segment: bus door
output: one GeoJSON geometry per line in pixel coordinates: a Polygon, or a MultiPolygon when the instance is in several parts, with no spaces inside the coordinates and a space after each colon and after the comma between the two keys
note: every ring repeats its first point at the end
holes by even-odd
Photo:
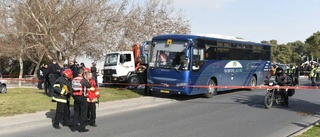
{"type": "MultiPolygon", "coordinates": [[[[191,83],[190,83],[191,85],[200,86],[207,85],[208,78],[209,78],[207,74],[202,70],[204,70],[203,66],[204,64],[204,60],[205,56],[204,49],[192,48],[191,57],[190,69],[191,75],[190,74],[191,83]]],[[[191,94],[196,94],[203,93],[207,91],[207,89],[203,88],[191,88],[191,94]]]]}

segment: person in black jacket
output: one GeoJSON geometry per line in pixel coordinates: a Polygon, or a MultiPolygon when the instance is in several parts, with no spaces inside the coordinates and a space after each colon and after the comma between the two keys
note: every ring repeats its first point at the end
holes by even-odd
{"type": "Polygon", "coordinates": [[[50,85],[49,90],[49,96],[51,97],[53,93],[53,85],[56,80],[60,75],[60,67],[57,63],[55,59],[54,61],[53,59],[52,64],[50,64],[48,68],[49,76],[49,81],[50,85]]]}
{"type": "Polygon", "coordinates": [[[73,78],[72,71],[69,69],[65,69],[67,70],[64,70],[62,76],[57,79],[54,83],[53,89],[54,89],[52,100],[52,101],[57,102],[56,113],[54,118],[52,122],[53,127],[56,129],[60,129],[59,123],[63,120],[63,126],[69,126],[70,110],[69,111],[70,104],[69,99],[70,101],[70,92],[72,91],[71,82],[72,76],[73,78]]]}
{"type": "Polygon", "coordinates": [[[76,64],[78,63],[75,61],[73,62],[72,60],[69,64],[69,68],[73,71],[73,78],[77,77],[78,75],[79,68],[76,64]]]}
{"type": "Polygon", "coordinates": [[[92,64],[92,68],[91,66],[90,70],[92,74],[93,79],[96,83],[98,86],[97,76],[98,78],[99,71],[97,67],[96,68],[96,64],[94,61],[92,64]]]}
{"type": "Polygon", "coordinates": [[[48,75],[49,75],[48,69],[48,65],[46,64],[44,64],[44,66],[42,70],[43,72],[43,85],[45,86],[43,86],[45,94],[48,95],[49,95],[49,88],[50,82],[49,84],[49,79],[48,75]]]}

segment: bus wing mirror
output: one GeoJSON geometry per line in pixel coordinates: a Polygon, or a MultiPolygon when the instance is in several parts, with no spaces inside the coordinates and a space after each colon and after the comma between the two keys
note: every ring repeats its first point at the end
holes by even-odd
{"type": "Polygon", "coordinates": [[[148,55],[141,55],[140,58],[141,63],[144,64],[148,64],[148,55]]]}
{"type": "Polygon", "coordinates": [[[156,47],[154,46],[158,43],[155,42],[152,42],[152,47],[156,47]]]}

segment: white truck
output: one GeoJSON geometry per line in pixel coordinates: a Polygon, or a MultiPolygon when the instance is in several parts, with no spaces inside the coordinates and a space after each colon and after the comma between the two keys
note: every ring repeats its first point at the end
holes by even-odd
{"type": "Polygon", "coordinates": [[[135,56],[140,56],[139,57],[140,63],[140,65],[138,69],[136,69],[135,58],[134,52],[132,51],[119,51],[108,53],[105,58],[104,67],[102,71],[103,75],[103,83],[107,85],[130,85],[134,87],[136,87],[140,84],[145,84],[146,82],[146,78],[147,72],[146,74],[148,63],[148,54],[145,52],[146,46],[147,48],[150,43],[148,40],[141,45],[139,50],[141,50],[140,54],[135,56]]]}

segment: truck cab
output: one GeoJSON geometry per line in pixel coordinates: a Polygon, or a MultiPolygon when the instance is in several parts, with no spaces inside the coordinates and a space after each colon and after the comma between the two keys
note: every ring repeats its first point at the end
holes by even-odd
{"type": "MultiPolygon", "coordinates": [[[[103,71],[103,83],[121,83],[126,82],[133,77],[134,77],[135,69],[135,65],[133,52],[131,51],[121,51],[117,52],[114,52],[107,54],[105,59],[103,71]]],[[[138,81],[131,81],[137,84],[138,81]]]]}
{"type": "Polygon", "coordinates": [[[150,41],[145,41],[140,47],[139,44],[135,44],[132,51],[122,51],[112,52],[106,55],[104,65],[103,72],[102,70],[103,76],[103,83],[109,85],[117,84],[128,85],[135,87],[139,86],[139,84],[145,84],[147,80],[147,70],[146,72],[148,65],[148,54],[150,47],[150,41]]]}

